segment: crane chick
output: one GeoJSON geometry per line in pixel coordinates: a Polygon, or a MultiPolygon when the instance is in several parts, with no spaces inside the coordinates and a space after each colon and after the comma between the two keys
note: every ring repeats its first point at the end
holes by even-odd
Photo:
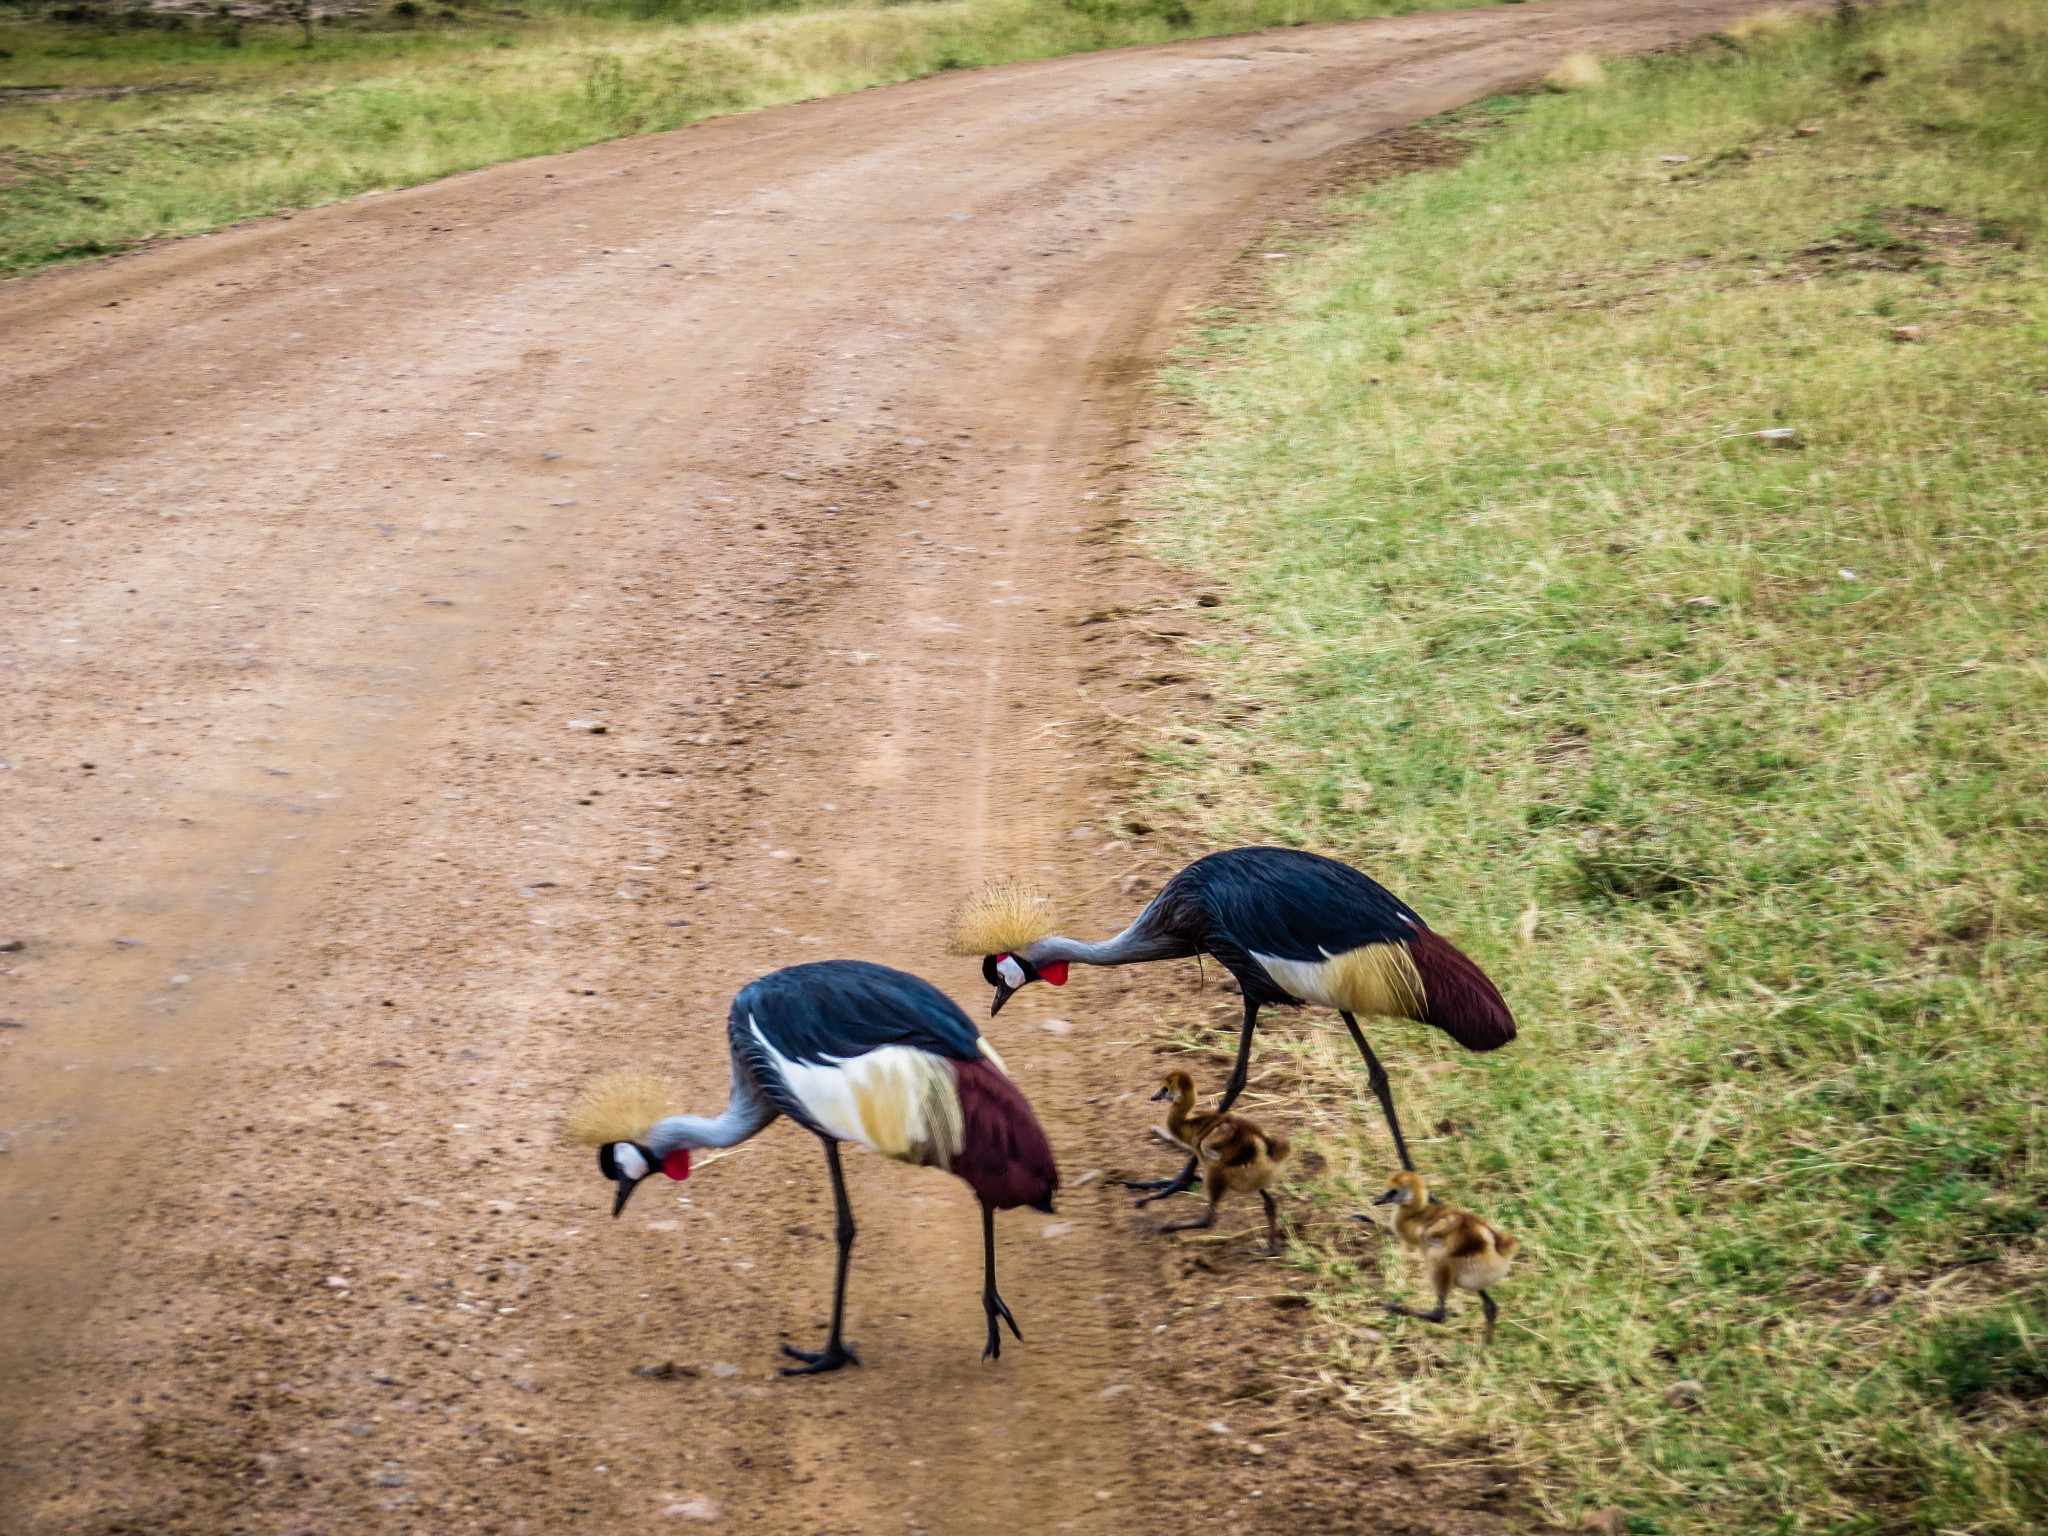
{"type": "MultiPolygon", "coordinates": [[[[1422,1312],[1394,1303],[1384,1303],[1389,1312],[1441,1325],[1446,1319],[1446,1298],[1453,1287],[1478,1294],[1485,1314],[1484,1344],[1492,1344],[1498,1309],[1487,1289],[1507,1278],[1519,1240],[1471,1214],[1432,1199],[1422,1177],[1405,1169],[1393,1175],[1387,1192],[1373,1202],[1374,1206],[1393,1205],[1392,1227],[1400,1243],[1422,1255],[1437,1302],[1432,1312],[1422,1312]]],[[[1371,1222],[1369,1213],[1356,1218],[1371,1222]]]]}
{"type": "Polygon", "coordinates": [[[1276,1199],[1271,1187],[1292,1149],[1285,1135],[1268,1132],[1241,1115],[1196,1109],[1195,1083],[1186,1071],[1168,1071],[1153,1101],[1171,1099],[1167,1126],[1155,1129],[1155,1135],[1194,1154],[1208,1203],[1203,1215],[1164,1223],[1157,1229],[1160,1233],[1213,1227],[1224,1193],[1259,1194],[1267,1216],[1268,1242],[1265,1251],[1269,1256],[1280,1252],[1276,1199]]]}

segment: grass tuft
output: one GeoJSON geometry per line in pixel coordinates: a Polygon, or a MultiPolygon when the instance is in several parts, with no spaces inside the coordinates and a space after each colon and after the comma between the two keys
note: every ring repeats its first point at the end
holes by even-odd
{"type": "MultiPolygon", "coordinates": [[[[1745,30],[1683,55],[1607,63],[1606,88],[1490,104],[1461,166],[1364,190],[1335,246],[1279,277],[1280,316],[1210,336],[1229,369],[1177,370],[1163,388],[1206,412],[1212,431],[1174,460],[1161,549],[1235,589],[1205,668],[1213,704],[1158,739],[1147,819],[1184,819],[1212,839],[1312,846],[1372,870],[1490,969],[1523,1025],[1516,1046],[1471,1058],[1426,1030],[1375,1026],[1430,1185],[1524,1239],[1494,1352],[1478,1352],[1475,1325],[1389,1324],[1377,1304],[1413,1280],[1396,1256],[1335,1220],[1300,1245],[1350,1410],[1449,1443],[1485,1442],[1529,1468],[1550,1520],[1618,1504],[1638,1532],[2037,1532],[2048,1520],[2048,1409],[2041,1394],[2048,1167],[2048,277],[2038,254],[2048,207],[2048,8],[2016,0],[1953,0],[1745,30]]],[[[1392,1156],[1342,1031],[1308,1020],[1267,1047],[1296,1057],[1288,1108],[1330,1172],[1296,1194],[1336,1217],[1371,1198],[1392,1156]]]]}
{"type": "Polygon", "coordinates": [[[1595,89],[1605,84],[1606,74],[1598,59],[1589,53],[1575,52],[1564,59],[1544,77],[1546,86],[1560,92],[1595,89]]]}
{"type": "Polygon", "coordinates": [[[2048,1333],[2048,1318],[2003,1311],[1952,1319],[1928,1335],[1921,1357],[1926,1379],[1956,1404],[1970,1407],[1994,1396],[2033,1399],[2048,1396],[2048,1350],[2043,1349],[2044,1333],[2048,1333]]]}

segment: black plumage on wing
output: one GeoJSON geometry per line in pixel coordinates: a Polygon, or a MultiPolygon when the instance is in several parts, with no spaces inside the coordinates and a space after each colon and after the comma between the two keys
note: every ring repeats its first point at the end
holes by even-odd
{"type": "Polygon", "coordinates": [[[732,1028],[736,1031],[749,1019],[782,1057],[809,1062],[840,1060],[892,1045],[909,1046],[955,1060],[973,1060],[980,1056],[980,1033],[971,1019],[945,994],[921,978],[876,963],[854,960],[830,960],[787,967],[756,980],[737,995],[732,1006],[732,1028]]]}
{"type": "Polygon", "coordinates": [[[1405,940],[1427,927],[1413,910],[1368,876],[1340,862],[1295,849],[1256,847],[1214,853],[1192,862],[1171,879],[1140,921],[1150,928],[1186,939],[1190,953],[1208,953],[1226,967],[1248,995],[1267,1005],[1300,1003],[1274,980],[1255,955],[1313,963],[1364,946],[1405,940]]]}

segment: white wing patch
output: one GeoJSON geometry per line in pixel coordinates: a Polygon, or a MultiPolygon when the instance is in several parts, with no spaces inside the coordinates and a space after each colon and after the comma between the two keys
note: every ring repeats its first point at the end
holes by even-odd
{"type": "Polygon", "coordinates": [[[1357,1015],[1420,1018],[1425,1008],[1425,989],[1405,946],[1397,941],[1363,946],[1317,961],[1297,961],[1253,952],[1252,956],[1290,996],[1357,1015]]]}
{"type": "Polygon", "coordinates": [[[948,1168],[961,1149],[963,1127],[957,1085],[950,1061],[906,1045],[885,1046],[860,1056],[815,1063],[783,1058],[754,1025],[755,1037],[769,1054],[788,1089],[814,1124],[835,1136],[904,1162],[948,1168]]]}

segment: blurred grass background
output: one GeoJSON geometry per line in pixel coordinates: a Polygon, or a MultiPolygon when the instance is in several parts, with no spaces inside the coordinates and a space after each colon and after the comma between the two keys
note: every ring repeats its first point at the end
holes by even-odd
{"type": "Polygon", "coordinates": [[[253,216],[406,185],[494,163],[685,125],[707,116],[829,95],[955,69],[1283,25],[1455,7],[1462,0],[931,0],[827,4],[798,0],[527,0],[527,8],[404,0],[295,25],[281,8],[256,21],[219,9],[181,13],[117,9],[118,0],[9,14],[0,0],[0,273],[120,250],[148,238],[194,232],[253,216]]]}
{"type": "MultiPolygon", "coordinates": [[[[1474,140],[1461,165],[1356,193],[1343,235],[1279,270],[1274,314],[1218,314],[1163,388],[1207,419],[1201,442],[1172,458],[1159,551],[1227,584],[1226,625],[1204,664],[1214,705],[1160,736],[1141,808],[1210,842],[1275,841],[1330,852],[1380,876],[1491,969],[1522,1021],[1518,1044],[1478,1058],[1413,1025],[1373,1029],[1432,1184],[1525,1240],[1493,1353],[1479,1353],[1476,1307],[1443,1330],[1384,1315],[1382,1299],[1426,1300],[1413,1266],[1371,1235],[1300,1240],[1350,1404],[1450,1448],[1481,1443],[1530,1467],[1551,1520],[1619,1505],[1626,1532],[2039,1532],[2048,1521],[2048,1254],[2043,1247],[2048,909],[2048,291],[2038,253],[2048,193],[2048,7],[2013,0],[1842,8],[1814,23],[1768,14],[1674,57],[1573,63],[1552,92],[1493,102],[1438,127],[1474,140]]],[[[1342,1030],[1314,1014],[1269,1032],[1279,1081],[1256,1112],[1304,1130],[1331,1170],[1293,1193],[1337,1217],[1382,1189],[1393,1155],[1342,1030]]],[[[1190,1048],[1223,1040],[1190,1016],[1177,1033],[1190,1048]]]]}

